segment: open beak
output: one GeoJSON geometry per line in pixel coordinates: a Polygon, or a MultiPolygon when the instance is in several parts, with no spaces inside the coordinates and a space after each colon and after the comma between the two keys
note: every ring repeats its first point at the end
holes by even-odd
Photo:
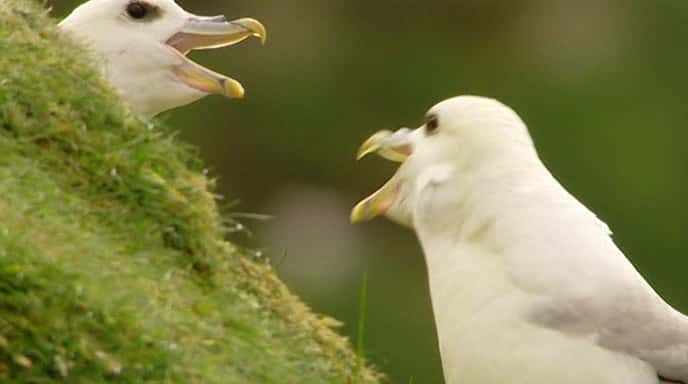
{"type": "Polygon", "coordinates": [[[400,188],[400,184],[397,179],[393,177],[382,187],[374,193],[360,202],[353,208],[350,219],[352,223],[359,223],[369,221],[377,217],[385,214],[392,206],[397,199],[400,188]]]}
{"type": "Polygon", "coordinates": [[[374,134],[362,144],[357,153],[357,159],[359,160],[370,154],[375,153],[386,159],[395,162],[404,162],[410,155],[412,150],[409,138],[411,131],[407,128],[402,128],[395,132],[387,130],[380,131],[374,134]]]}
{"type": "Polygon", "coordinates": [[[191,50],[202,49],[211,49],[229,46],[239,43],[249,37],[258,37],[263,45],[267,39],[267,32],[265,27],[257,20],[250,18],[243,18],[228,22],[224,16],[215,16],[213,17],[193,17],[188,20],[179,32],[172,36],[166,43],[185,55],[191,50]]]}
{"type": "Polygon", "coordinates": [[[208,69],[190,60],[186,56],[191,50],[212,49],[224,47],[236,44],[250,37],[256,37],[260,39],[261,43],[265,43],[267,36],[266,28],[257,20],[250,18],[244,18],[231,21],[227,21],[224,16],[207,17],[191,16],[181,30],[167,40],[166,44],[175,49],[184,59],[180,65],[175,68],[175,73],[182,82],[191,87],[210,94],[216,94],[231,98],[240,98],[244,96],[244,88],[239,82],[231,78],[208,69]]]}
{"type": "MultiPolygon", "coordinates": [[[[411,137],[412,131],[407,128],[403,128],[395,132],[389,131],[380,131],[374,134],[362,144],[357,153],[357,158],[361,159],[366,156],[374,153],[391,161],[398,162],[404,162],[412,153],[412,146],[411,137]]],[[[352,211],[351,216],[351,222],[356,223],[372,220],[374,218],[386,214],[398,199],[402,185],[398,171],[387,183],[374,193],[357,204],[352,211]]]]}

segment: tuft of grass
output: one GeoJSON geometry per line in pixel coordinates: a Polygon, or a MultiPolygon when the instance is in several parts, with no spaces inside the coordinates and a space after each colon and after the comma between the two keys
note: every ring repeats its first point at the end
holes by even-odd
{"type": "Polygon", "coordinates": [[[359,297],[359,314],[357,326],[357,333],[356,352],[357,360],[356,371],[357,383],[364,383],[362,375],[365,363],[365,328],[367,312],[367,293],[368,277],[367,272],[362,275],[359,297]]]}
{"type": "Polygon", "coordinates": [[[348,341],[331,330],[339,324],[335,320],[314,314],[278,280],[271,267],[246,256],[241,250],[224,239],[235,219],[219,214],[213,182],[206,177],[196,149],[179,141],[174,134],[156,121],[132,115],[102,81],[86,52],[59,34],[54,22],[43,8],[28,0],[1,0],[0,5],[0,235],[0,383],[300,383],[377,383],[381,377],[353,353],[348,341]]]}

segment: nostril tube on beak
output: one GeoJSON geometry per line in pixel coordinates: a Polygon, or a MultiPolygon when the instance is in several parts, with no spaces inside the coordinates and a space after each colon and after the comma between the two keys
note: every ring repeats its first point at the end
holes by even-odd
{"type": "Polygon", "coordinates": [[[228,22],[227,18],[223,15],[218,15],[216,16],[194,16],[189,19],[190,24],[191,23],[208,23],[217,24],[228,23],[228,22]]]}
{"type": "Polygon", "coordinates": [[[208,18],[208,21],[221,23],[225,22],[229,22],[228,21],[224,15],[219,15],[217,16],[213,16],[208,18]]]}

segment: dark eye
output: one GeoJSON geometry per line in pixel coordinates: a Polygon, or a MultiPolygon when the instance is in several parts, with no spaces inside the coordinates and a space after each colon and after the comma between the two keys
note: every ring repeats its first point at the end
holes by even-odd
{"type": "Polygon", "coordinates": [[[427,120],[425,126],[425,128],[426,134],[430,135],[436,133],[439,127],[439,121],[437,117],[435,116],[430,116],[427,120]]]}
{"type": "Polygon", "coordinates": [[[147,7],[143,2],[135,1],[128,4],[126,10],[127,14],[134,19],[142,19],[146,16],[148,11],[147,7]]]}

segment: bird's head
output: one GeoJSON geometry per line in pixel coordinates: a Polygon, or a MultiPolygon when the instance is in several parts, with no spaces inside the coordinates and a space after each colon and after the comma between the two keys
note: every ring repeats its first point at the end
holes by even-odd
{"type": "Polygon", "coordinates": [[[453,212],[453,208],[462,204],[462,184],[478,175],[498,174],[499,170],[513,166],[518,167],[520,159],[532,160],[537,158],[527,127],[513,110],[496,100],[472,96],[460,96],[438,103],[427,112],[424,124],[415,130],[403,128],[395,132],[380,130],[363,143],[358,153],[358,159],[374,153],[389,160],[402,163],[396,173],[382,188],[358,204],[352,212],[352,222],[366,221],[383,214],[399,224],[413,227],[421,214],[433,216],[445,212],[453,212]]]}
{"type": "Polygon", "coordinates": [[[154,115],[168,109],[187,104],[209,94],[217,94],[232,98],[242,98],[245,90],[238,81],[200,66],[186,57],[190,50],[220,48],[238,43],[251,36],[259,37],[264,43],[267,34],[263,25],[255,19],[246,18],[229,21],[223,16],[203,17],[186,12],[172,0],[90,0],[77,8],[59,24],[61,28],[85,43],[100,56],[103,61],[106,76],[133,110],[143,114],[154,115]]]}

